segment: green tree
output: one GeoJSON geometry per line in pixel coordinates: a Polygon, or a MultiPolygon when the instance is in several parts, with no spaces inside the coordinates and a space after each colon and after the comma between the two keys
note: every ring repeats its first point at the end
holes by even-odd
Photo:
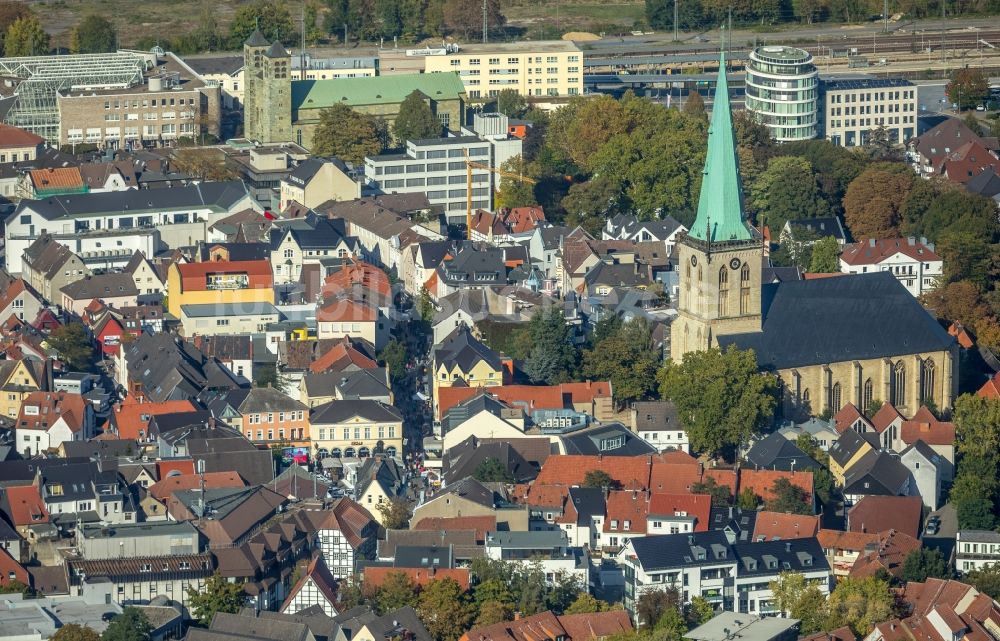
{"type": "Polygon", "coordinates": [[[379,125],[373,116],[356,112],[346,105],[338,103],[321,110],[318,123],[313,136],[312,151],[314,155],[324,157],[334,156],[342,160],[358,164],[362,163],[365,157],[377,155],[384,147],[379,130],[379,125]]]}
{"type": "Polygon", "coordinates": [[[254,0],[247,3],[241,4],[234,14],[230,29],[231,47],[241,49],[244,43],[257,28],[267,41],[279,41],[290,45],[294,40],[294,28],[291,14],[283,2],[275,2],[271,0],[254,0]]]}
{"type": "Polygon", "coordinates": [[[470,626],[475,615],[475,608],[457,582],[449,578],[432,580],[421,590],[417,611],[428,632],[438,641],[456,641],[470,626]]]}
{"type": "Polygon", "coordinates": [[[629,402],[650,397],[655,389],[657,369],[661,361],[660,355],[651,348],[652,327],[644,319],[638,318],[621,324],[615,333],[597,343],[583,354],[583,370],[586,377],[592,380],[611,380],[615,403],[620,407],[629,402]]]}
{"type": "Polygon", "coordinates": [[[475,627],[491,625],[513,619],[513,608],[509,603],[497,601],[487,601],[480,604],[478,608],[478,613],[475,620],[475,627]]]}
{"type": "Polygon", "coordinates": [[[460,33],[467,41],[474,35],[482,37],[483,15],[485,10],[486,16],[487,27],[493,35],[506,23],[506,19],[502,12],[500,0],[487,0],[484,11],[483,3],[473,0],[445,0],[442,7],[444,25],[449,33],[455,34],[460,33]]]}
{"type": "Polygon", "coordinates": [[[622,185],[606,175],[598,175],[590,180],[572,185],[560,204],[566,213],[566,223],[569,228],[580,226],[593,235],[599,235],[606,219],[612,216],[619,211],[627,208],[627,202],[622,195],[622,185]]]}
{"type": "Polygon", "coordinates": [[[395,381],[400,381],[406,377],[407,351],[405,345],[394,338],[384,346],[378,357],[379,362],[388,369],[391,377],[395,381]]]}
{"type": "Polygon", "coordinates": [[[30,16],[34,14],[28,4],[20,1],[10,0],[0,0],[0,52],[9,57],[9,55],[3,47],[2,41],[11,25],[19,19],[30,16]]]}
{"type": "Polygon", "coordinates": [[[569,381],[575,371],[578,354],[572,342],[572,328],[567,324],[563,311],[555,306],[541,308],[530,320],[528,330],[532,347],[521,368],[533,382],[552,385],[569,381]]]}
{"type": "Polygon", "coordinates": [[[826,597],[817,586],[808,584],[801,573],[782,572],[776,581],[772,581],[769,586],[775,596],[776,603],[786,616],[800,620],[800,634],[810,634],[824,630],[827,616],[826,597]]]}
{"type": "Polygon", "coordinates": [[[821,217],[829,214],[829,206],[820,194],[817,179],[808,160],[800,157],[788,156],[777,156],[768,162],[767,169],[758,176],[750,188],[750,202],[759,224],[768,226],[774,236],[780,233],[786,221],[790,220],[821,217]]]}
{"type": "Polygon", "coordinates": [[[93,345],[86,329],[81,322],[73,321],[52,330],[47,339],[48,345],[57,352],[64,361],[73,368],[79,370],[85,370],[91,368],[94,351],[93,345]]]}
{"type": "Polygon", "coordinates": [[[1000,598],[1000,564],[991,564],[981,569],[968,572],[964,577],[964,581],[972,585],[979,591],[989,596],[994,599],[1000,598]]]}
{"type": "Polygon", "coordinates": [[[406,529],[412,514],[409,505],[406,500],[400,497],[392,497],[378,504],[376,509],[381,517],[381,523],[387,529],[406,529]]]}
{"type": "Polygon", "coordinates": [[[515,89],[502,89],[497,96],[496,105],[496,111],[511,118],[518,118],[522,116],[528,107],[527,103],[523,96],[515,89]]]}
{"type": "Polygon", "coordinates": [[[737,506],[739,509],[752,511],[757,510],[760,504],[760,499],[753,491],[751,487],[745,487],[740,492],[737,498],[737,506]]]}
{"type": "Polygon", "coordinates": [[[855,240],[891,238],[898,235],[903,212],[914,178],[909,168],[902,164],[879,163],[869,167],[849,184],[843,202],[846,223],[855,240]]]}
{"type": "Polygon", "coordinates": [[[688,618],[692,626],[697,626],[702,625],[712,619],[715,615],[715,606],[702,596],[698,595],[692,598],[688,611],[688,618]]]}
{"type": "Polygon", "coordinates": [[[929,578],[950,578],[947,562],[943,557],[939,550],[921,547],[907,555],[904,561],[901,579],[906,582],[922,582],[929,578]]]}
{"type": "Polygon", "coordinates": [[[241,584],[228,582],[217,570],[207,580],[204,587],[199,590],[193,587],[188,588],[188,600],[192,613],[202,626],[208,626],[216,613],[237,613],[246,604],[247,596],[241,584]]]}
{"type": "Polygon", "coordinates": [[[840,247],[836,239],[832,236],[828,236],[818,241],[814,244],[810,263],[809,264],[809,271],[813,273],[836,273],[840,271],[839,261],[840,247]]]}
{"type": "Polygon", "coordinates": [[[990,94],[989,80],[981,68],[963,67],[953,72],[950,81],[946,86],[945,90],[950,102],[959,106],[959,110],[969,109],[985,103],[990,94]]]}
{"type": "Polygon", "coordinates": [[[786,478],[777,478],[773,484],[772,489],[773,498],[766,502],[766,509],[773,512],[796,514],[812,514],[812,499],[807,492],[792,483],[786,478]]]}
{"type": "Polygon", "coordinates": [[[73,30],[71,36],[71,48],[74,53],[104,53],[116,51],[117,43],[117,33],[113,24],[103,17],[94,14],[84,17],[73,30]]]}
{"type": "Polygon", "coordinates": [[[564,615],[605,612],[610,608],[607,602],[597,599],[589,594],[584,592],[579,595],[565,610],[564,615]]]}
{"type": "Polygon", "coordinates": [[[527,173],[530,166],[524,160],[522,156],[518,155],[508,159],[501,164],[501,170],[507,175],[501,175],[495,198],[496,208],[509,208],[529,206],[538,204],[534,192],[534,181],[527,173]]]}
{"type": "Polygon", "coordinates": [[[50,45],[50,38],[35,15],[29,14],[16,20],[7,28],[3,46],[6,57],[34,56],[45,55],[49,53],[50,45]]]}
{"type": "Polygon", "coordinates": [[[706,494],[711,496],[712,505],[727,505],[731,503],[733,498],[731,489],[727,486],[718,484],[715,478],[711,476],[707,476],[701,481],[691,485],[691,493],[696,494],[706,494]]]}
{"type": "Polygon", "coordinates": [[[672,610],[679,614],[680,608],[680,598],[677,588],[669,588],[654,589],[643,592],[636,602],[636,617],[640,627],[655,627],[667,613],[672,610]]]}
{"type": "Polygon", "coordinates": [[[91,628],[86,626],[73,623],[69,623],[62,626],[50,637],[50,641],[101,641],[101,636],[91,628]]]}
{"type": "Polygon", "coordinates": [[[834,629],[847,625],[861,638],[871,632],[875,624],[889,619],[893,614],[894,598],[890,591],[888,582],[873,576],[864,578],[846,577],[839,582],[827,601],[828,614],[825,629],[834,629]]]}
{"type": "Polygon", "coordinates": [[[761,430],[771,419],[776,403],[777,384],[773,376],[758,372],[755,354],[752,350],[743,351],[731,347],[725,351],[716,349],[686,353],[681,364],[668,363],[660,372],[658,378],[662,396],[673,401],[686,428],[693,451],[712,454],[726,452],[731,456],[735,448],[761,430]]]}
{"type": "Polygon", "coordinates": [[[391,38],[401,34],[403,26],[400,3],[398,0],[376,0],[375,5],[375,14],[377,26],[377,35],[387,38],[391,38]]]}
{"type": "Polygon", "coordinates": [[[111,621],[101,637],[102,641],[148,641],[153,628],[145,614],[139,609],[132,607],[125,607],[122,612],[111,621]]]}
{"type": "Polygon", "coordinates": [[[222,181],[238,179],[238,175],[235,171],[226,165],[224,153],[215,148],[209,148],[177,148],[171,153],[170,164],[171,170],[195,178],[206,181],[222,181]]]}
{"type": "Polygon", "coordinates": [[[507,467],[496,458],[492,457],[487,457],[475,469],[472,476],[477,480],[483,482],[491,482],[514,483],[515,479],[513,475],[507,467]]]}
{"type": "Polygon", "coordinates": [[[618,489],[620,485],[610,474],[603,470],[589,470],[584,474],[583,487],[589,488],[612,489],[618,489]]]}
{"type": "Polygon", "coordinates": [[[425,97],[421,92],[414,90],[402,102],[393,125],[393,131],[396,141],[400,144],[405,145],[406,141],[441,137],[442,125],[434,114],[425,97]]]}
{"type": "Polygon", "coordinates": [[[407,574],[401,572],[390,572],[385,578],[378,590],[376,598],[376,605],[379,613],[385,614],[406,606],[415,607],[418,602],[418,588],[407,574]]]}
{"type": "Polygon", "coordinates": [[[417,302],[417,310],[421,320],[428,325],[433,321],[436,311],[434,302],[429,292],[425,287],[421,286],[417,302]]]}
{"type": "Polygon", "coordinates": [[[1000,400],[965,394],[956,399],[953,418],[956,429],[956,439],[958,451],[963,457],[977,457],[981,458],[992,457],[1000,450],[1000,400]]]}

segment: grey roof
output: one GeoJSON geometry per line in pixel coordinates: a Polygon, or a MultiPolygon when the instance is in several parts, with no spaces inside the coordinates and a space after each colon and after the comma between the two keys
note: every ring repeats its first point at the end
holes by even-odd
{"type": "Polygon", "coordinates": [[[368,622],[365,625],[374,638],[379,641],[402,638],[417,641],[433,641],[433,638],[419,619],[414,609],[408,605],[387,613],[368,622]]]}
{"type": "Polygon", "coordinates": [[[229,261],[270,260],[270,249],[268,245],[264,243],[254,242],[215,242],[201,244],[200,248],[201,262],[208,262],[210,259],[210,250],[214,248],[222,248],[227,252],[229,261]]]}
{"type": "Polygon", "coordinates": [[[438,265],[449,251],[453,251],[456,246],[456,242],[449,240],[438,240],[440,241],[427,240],[418,244],[419,250],[418,254],[419,258],[423,262],[419,266],[426,268],[432,268],[438,265]]]}
{"type": "Polygon", "coordinates": [[[725,532],[718,530],[711,530],[706,532],[699,532],[688,534],[653,535],[631,539],[630,543],[644,571],[648,572],[663,569],[709,565],[717,563],[731,563],[733,559],[725,532]],[[724,551],[726,556],[720,559],[709,551],[724,551]]]}
{"type": "Polygon", "coordinates": [[[220,56],[187,57],[183,60],[190,68],[200,75],[217,75],[224,74],[233,75],[239,72],[244,66],[244,57],[241,55],[224,55],[220,56]]]}
{"type": "Polygon", "coordinates": [[[407,141],[412,145],[420,147],[433,146],[465,145],[479,143],[487,144],[487,141],[473,135],[471,136],[462,136],[444,137],[421,139],[407,141]]]}
{"type": "Polygon", "coordinates": [[[735,555],[739,562],[738,575],[742,577],[753,576],[754,574],[773,575],[777,572],[809,572],[829,570],[829,565],[821,546],[815,537],[739,543],[733,545],[735,555]],[[772,566],[768,568],[768,560],[772,566]]]}
{"type": "Polygon", "coordinates": [[[763,326],[761,332],[718,336],[722,348],[734,345],[741,349],[754,349],[761,369],[778,369],[846,361],[874,359],[947,350],[955,341],[891,273],[885,272],[831,278],[768,284],[762,287],[763,326]]]}
{"type": "Polygon", "coordinates": [[[895,455],[884,451],[877,453],[868,453],[845,474],[843,491],[845,495],[871,495],[894,496],[899,495],[910,476],[910,472],[895,455]]]}
{"type": "Polygon", "coordinates": [[[800,268],[796,266],[764,266],[762,269],[762,284],[802,280],[802,272],[800,268]]]}
{"type": "Polygon", "coordinates": [[[440,309],[434,316],[434,325],[451,317],[458,310],[468,313],[474,322],[487,317],[489,313],[485,290],[481,289],[475,289],[463,288],[439,299],[437,304],[440,309]]]}
{"type": "Polygon", "coordinates": [[[818,463],[801,450],[797,445],[779,433],[772,433],[754,444],[745,457],[747,466],[764,469],[788,471],[812,469],[820,467],[818,463]]]}
{"type": "Polygon", "coordinates": [[[225,316],[257,316],[270,315],[279,316],[279,312],[273,304],[264,302],[248,302],[246,303],[223,303],[189,304],[181,306],[182,314],[191,318],[225,316]]]}
{"type": "Polygon", "coordinates": [[[303,218],[290,220],[273,228],[271,232],[271,249],[276,248],[287,236],[291,236],[298,246],[302,249],[333,249],[343,241],[350,247],[356,247],[357,241],[356,237],[347,236],[343,220],[322,218],[311,214],[303,218]]]}
{"type": "Polygon", "coordinates": [[[75,281],[64,286],[59,290],[72,300],[88,300],[96,298],[105,298],[135,296],[139,293],[133,278],[129,274],[109,272],[97,275],[89,275],[80,280],[75,281]]]}
{"type": "Polygon", "coordinates": [[[613,287],[645,287],[651,285],[649,274],[637,263],[611,263],[599,260],[584,276],[584,280],[588,286],[599,285],[607,285],[613,287]]]}
{"type": "Polygon", "coordinates": [[[443,491],[439,492],[433,500],[437,500],[444,496],[449,495],[458,496],[478,504],[484,507],[493,508],[497,505],[500,500],[495,492],[482,483],[470,477],[444,487],[443,491]]]}
{"type": "Polygon", "coordinates": [[[987,197],[993,198],[1000,194],[1000,177],[994,171],[992,167],[989,167],[969,180],[965,185],[967,191],[987,197]]]}
{"type": "Polygon", "coordinates": [[[832,237],[841,242],[846,242],[846,235],[838,217],[836,216],[827,217],[795,220],[791,220],[786,223],[793,232],[797,229],[810,231],[818,238],[832,237]]]}
{"type": "Polygon", "coordinates": [[[476,436],[470,436],[467,440],[445,451],[443,463],[445,483],[451,483],[474,474],[479,465],[488,459],[494,459],[513,476],[515,482],[522,483],[532,480],[537,476],[539,469],[529,463],[513,446],[510,442],[502,442],[482,443],[476,436]]]}
{"type": "Polygon", "coordinates": [[[106,214],[119,215],[126,211],[141,213],[209,207],[219,212],[228,210],[238,202],[248,196],[247,188],[241,180],[220,182],[211,182],[157,189],[129,190],[113,192],[102,192],[56,196],[40,200],[27,199],[20,201],[16,209],[6,220],[10,223],[25,210],[29,209],[47,220],[56,220],[62,218],[76,218],[106,214]]]}
{"type": "Polygon", "coordinates": [[[128,524],[117,524],[112,527],[102,524],[90,524],[82,526],[84,539],[116,539],[134,537],[143,537],[173,535],[198,537],[198,531],[190,521],[179,522],[163,521],[158,522],[152,522],[128,524]]]}
{"type": "Polygon", "coordinates": [[[217,400],[210,404],[210,408],[220,406],[220,404],[227,404],[242,414],[253,413],[275,413],[289,411],[307,410],[306,405],[290,397],[281,391],[270,387],[233,389],[220,396],[217,400]]]}
{"type": "Polygon", "coordinates": [[[729,641],[733,639],[739,639],[743,641],[769,641],[776,639],[788,637],[790,631],[795,630],[800,621],[796,619],[769,617],[763,618],[755,615],[726,611],[722,611],[706,623],[691,630],[683,636],[694,641],[729,641]]]}
{"type": "MultiPolygon", "coordinates": [[[[311,635],[309,628],[303,623],[267,618],[261,618],[218,612],[213,618],[208,632],[227,635],[234,635],[238,638],[265,639],[269,641],[307,641],[311,635]]],[[[235,638],[232,636],[222,637],[205,637],[199,636],[195,639],[235,638]]],[[[187,638],[191,638],[192,627],[187,638]]]]}
{"type": "Polygon", "coordinates": [[[288,174],[287,178],[289,181],[301,186],[307,184],[318,172],[322,167],[324,163],[323,159],[310,158],[301,162],[288,174]]]}
{"type": "Polygon", "coordinates": [[[635,416],[635,423],[634,427],[637,432],[663,430],[686,431],[685,427],[678,416],[675,404],[671,400],[663,401],[637,402],[632,405],[635,416]]]}
{"type": "Polygon", "coordinates": [[[1000,533],[986,530],[960,530],[958,533],[958,538],[963,541],[986,543],[1000,543],[1000,533]]]}
{"type": "Polygon", "coordinates": [[[274,612],[263,610],[257,614],[258,618],[267,619],[272,619],[303,624],[307,626],[318,641],[334,641],[337,633],[337,625],[333,618],[326,615],[321,606],[314,605],[293,614],[274,612]]]}
{"type": "Polygon", "coordinates": [[[828,452],[831,459],[843,468],[868,441],[852,428],[844,431],[835,442],[830,447],[828,452]]]}
{"type": "Polygon", "coordinates": [[[488,533],[486,543],[487,547],[498,547],[512,549],[524,549],[545,548],[550,549],[568,546],[568,535],[561,530],[537,530],[535,531],[500,531],[488,533]]]}
{"type": "Polygon", "coordinates": [[[658,450],[620,423],[610,423],[575,431],[561,438],[567,454],[574,455],[635,456],[651,454],[655,454],[658,450]],[[616,443],[617,439],[621,439],[621,444],[615,444],[612,448],[611,443],[616,443]]]}
{"type": "Polygon", "coordinates": [[[375,422],[394,422],[402,420],[402,416],[396,408],[381,402],[373,400],[335,400],[313,408],[310,413],[310,424],[316,425],[338,424],[357,415],[367,420],[375,422]]]}
{"type": "Polygon", "coordinates": [[[484,554],[483,546],[477,542],[477,533],[475,529],[466,530],[386,530],[386,539],[377,541],[378,550],[377,555],[379,559],[395,558],[396,548],[404,546],[448,546],[453,547],[453,556],[458,560],[466,560],[472,558],[481,558],[484,554]]]}
{"type": "Polygon", "coordinates": [[[544,249],[553,250],[558,248],[562,239],[570,234],[572,230],[564,226],[552,225],[554,226],[536,228],[537,232],[540,236],[542,243],[544,249]]]}
{"type": "Polygon", "coordinates": [[[50,234],[43,234],[26,248],[23,254],[25,264],[35,271],[45,275],[45,279],[51,279],[62,270],[62,266],[69,260],[76,256],[69,248],[57,241],[50,234]]]}
{"type": "Polygon", "coordinates": [[[356,494],[359,498],[366,493],[370,485],[377,482],[386,496],[391,497],[401,496],[406,490],[406,485],[403,468],[392,459],[386,457],[376,456],[366,459],[357,472],[358,483],[356,489],[356,494]]]}
{"type": "Polygon", "coordinates": [[[443,364],[450,370],[457,365],[463,372],[469,372],[474,365],[480,360],[486,362],[493,370],[499,370],[502,364],[499,355],[473,336],[468,327],[463,324],[449,334],[434,351],[434,364],[436,369],[443,364]]]}
{"type": "Polygon", "coordinates": [[[914,452],[918,453],[926,460],[937,467],[940,467],[941,456],[929,445],[922,440],[917,440],[899,453],[901,459],[909,453],[914,452]]]}
{"type": "Polygon", "coordinates": [[[445,283],[452,283],[458,286],[481,286],[506,283],[508,270],[505,264],[505,252],[498,248],[479,248],[468,244],[460,250],[452,259],[443,261],[437,268],[438,275],[445,283]]]}
{"type": "Polygon", "coordinates": [[[414,546],[406,545],[397,545],[395,551],[393,567],[408,568],[432,567],[439,568],[452,568],[454,563],[453,550],[450,545],[441,546],[433,545],[428,546],[418,545],[414,546]]]}
{"type": "Polygon", "coordinates": [[[569,489],[569,496],[568,500],[573,506],[577,513],[577,525],[583,525],[589,527],[591,523],[591,518],[595,516],[603,517],[606,512],[606,502],[604,490],[600,488],[573,487],[569,489]]]}
{"type": "Polygon", "coordinates": [[[174,399],[193,399],[206,389],[230,389],[242,386],[231,372],[216,359],[207,357],[193,345],[176,336],[165,333],[143,334],[125,346],[125,357],[129,379],[142,385],[144,396],[155,402],[174,399]]]}
{"type": "Polygon", "coordinates": [[[841,79],[824,79],[821,84],[824,91],[871,89],[899,87],[909,87],[914,86],[910,80],[903,78],[873,78],[841,79]]]}
{"type": "Polygon", "coordinates": [[[270,46],[265,53],[266,56],[274,58],[288,57],[291,55],[280,42],[276,40],[270,46]]]}
{"type": "Polygon", "coordinates": [[[731,532],[737,541],[749,541],[755,527],[758,510],[745,510],[737,507],[727,506],[720,506],[711,508],[709,530],[727,531],[731,532]]]}
{"type": "Polygon", "coordinates": [[[247,39],[244,44],[251,47],[266,47],[270,44],[259,30],[255,28],[251,35],[247,39]]]}
{"type": "Polygon", "coordinates": [[[340,397],[345,400],[362,399],[387,396],[391,393],[387,380],[387,370],[384,366],[375,368],[365,369],[332,373],[335,377],[334,384],[340,397]]]}
{"type": "Polygon", "coordinates": [[[484,411],[488,412],[496,416],[501,416],[504,410],[511,410],[510,406],[483,391],[449,409],[441,421],[443,434],[460,425],[471,417],[484,411]]]}

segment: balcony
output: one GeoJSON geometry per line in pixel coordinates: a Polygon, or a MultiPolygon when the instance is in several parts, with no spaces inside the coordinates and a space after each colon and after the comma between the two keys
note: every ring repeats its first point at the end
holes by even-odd
{"type": "Polygon", "coordinates": [[[243,274],[243,276],[225,277],[220,278],[218,277],[213,278],[209,277],[206,282],[206,289],[211,290],[232,290],[247,289],[249,286],[249,278],[243,274]]]}

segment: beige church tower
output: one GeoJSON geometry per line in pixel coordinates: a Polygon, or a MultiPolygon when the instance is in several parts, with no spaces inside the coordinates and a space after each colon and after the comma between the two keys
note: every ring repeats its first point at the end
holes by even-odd
{"type": "Polygon", "coordinates": [[[277,41],[269,44],[258,29],[244,42],[244,137],[260,143],[292,142],[291,119],[291,54],[277,41]]]}
{"type": "Polygon", "coordinates": [[[671,325],[671,358],[679,362],[685,353],[717,346],[720,335],[761,331],[761,278],[763,255],[763,241],[759,233],[745,221],[742,196],[723,53],[720,63],[716,95],[709,128],[707,153],[696,219],[690,230],[676,245],[680,285],[678,303],[678,316],[671,325]]]}

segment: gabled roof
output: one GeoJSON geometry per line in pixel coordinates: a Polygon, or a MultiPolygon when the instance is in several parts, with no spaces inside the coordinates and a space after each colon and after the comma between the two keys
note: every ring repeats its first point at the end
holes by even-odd
{"type": "Polygon", "coordinates": [[[765,502],[774,498],[773,489],[774,483],[779,479],[784,479],[805,492],[811,502],[814,490],[812,471],[806,471],[755,470],[742,468],[739,473],[739,479],[740,493],[748,489],[755,495],[761,497],[765,502]]]}
{"type": "Polygon", "coordinates": [[[912,444],[922,441],[929,445],[939,445],[943,446],[954,445],[956,438],[956,425],[951,422],[940,421],[929,412],[926,407],[921,407],[920,411],[909,420],[903,422],[900,431],[900,439],[907,444],[912,444]]]}
{"type": "Polygon", "coordinates": [[[491,516],[436,517],[424,518],[410,526],[412,530],[446,531],[467,530],[475,530],[478,542],[484,542],[488,532],[496,531],[497,520],[495,515],[491,516]]]}
{"type": "MultiPolygon", "coordinates": [[[[279,610],[283,612],[289,607],[299,593],[308,586],[320,594],[327,602],[331,610],[336,612],[337,596],[337,581],[324,561],[322,554],[317,554],[309,564],[304,574],[299,580],[289,591],[284,602],[279,610]]],[[[309,600],[313,600],[314,596],[310,595],[309,600]]]]}
{"type": "Polygon", "coordinates": [[[752,537],[752,541],[771,541],[815,537],[819,531],[821,516],[802,515],[765,511],[758,512],[752,537]]]}
{"type": "Polygon", "coordinates": [[[62,287],[60,291],[69,299],[78,301],[83,300],[123,297],[135,297],[140,293],[135,285],[135,281],[129,274],[109,272],[103,274],[86,276],[82,279],[72,282],[62,287]]]}
{"type": "Polygon", "coordinates": [[[861,411],[857,406],[849,402],[834,415],[833,419],[837,432],[843,432],[849,429],[859,421],[870,428],[874,429],[870,421],[861,411]]]}
{"type": "Polygon", "coordinates": [[[2,489],[2,505],[13,525],[17,527],[35,525],[49,522],[49,514],[38,490],[32,484],[23,486],[10,486],[2,489]]]}
{"type": "Polygon", "coordinates": [[[164,501],[174,492],[184,490],[210,489],[239,488],[246,487],[246,483],[237,472],[206,472],[202,474],[184,474],[168,476],[159,480],[147,489],[148,494],[158,501],[164,501]]]}
{"type": "Polygon", "coordinates": [[[310,424],[315,425],[321,425],[338,424],[357,416],[372,422],[397,422],[402,421],[402,416],[395,407],[375,400],[334,400],[310,409],[310,424]]]}
{"type": "Polygon", "coordinates": [[[843,468],[854,458],[859,451],[871,448],[871,443],[855,430],[851,429],[846,429],[830,447],[828,452],[832,460],[843,468]]]}
{"type": "Polygon", "coordinates": [[[189,400],[175,400],[159,402],[140,402],[133,396],[128,396],[122,401],[116,405],[109,418],[111,424],[115,429],[120,438],[137,440],[144,439],[149,436],[148,426],[150,418],[156,415],[192,411],[196,409],[193,403],[189,400]]]}
{"type": "Polygon", "coordinates": [[[855,563],[850,572],[851,577],[863,577],[872,576],[882,569],[898,579],[902,576],[905,558],[912,552],[921,548],[921,542],[915,538],[907,534],[893,530],[877,533],[878,540],[875,549],[863,554],[855,563]]]}
{"type": "Polygon", "coordinates": [[[903,492],[910,477],[909,470],[899,461],[898,457],[886,451],[871,452],[866,455],[845,473],[843,494],[895,496],[903,492]]]}
{"type": "Polygon", "coordinates": [[[850,532],[864,532],[875,533],[894,530],[907,534],[915,538],[920,537],[922,508],[923,504],[920,496],[865,496],[848,511],[848,524],[850,532]]]}
{"type": "Polygon", "coordinates": [[[316,321],[321,322],[373,322],[377,321],[379,313],[377,308],[369,304],[358,302],[345,298],[337,298],[324,304],[316,313],[316,321]]]}
{"type": "Polygon", "coordinates": [[[872,418],[872,424],[877,432],[881,434],[895,422],[905,420],[903,416],[894,406],[889,403],[884,403],[872,418]]]}
{"type": "Polygon", "coordinates": [[[775,432],[755,443],[747,453],[745,457],[747,465],[763,469],[776,469],[790,471],[818,468],[819,464],[797,447],[797,445],[780,434],[775,432]]]}
{"type": "Polygon", "coordinates": [[[709,529],[711,513],[711,496],[704,494],[673,494],[653,493],[649,498],[649,518],[654,521],[656,517],[675,517],[685,515],[694,519],[693,532],[703,532],[709,529]]]}
{"type": "Polygon", "coordinates": [[[10,125],[4,123],[0,123],[0,148],[18,148],[38,146],[44,142],[44,139],[29,131],[10,125]]]}
{"type": "Polygon", "coordinates": [[[434,350],[434,357],[435,369],[443,366],[449,370],[457,368],[464,372],[468,372],[480,361],[485,362],[492,370],[499,371],[502,366],[501,357],[479,340],[472,336],[471,332],[467,326],[461,325],[442,340],[441,344],[434,350]]]}
{"type": "Polygon", "coordinates": [[[402,103],[404,99],[414,91],[419,91],[434,101],[458,99],[465,94],[464,86],[457,73],[397,74],[360,78],[341,78],[333,80],[301,80],[292,82],[291,99],[293,113],[308,110],[317,110],[329,107],[334,104],[344,104],[352,108],[365,105],[402,103]]]}

